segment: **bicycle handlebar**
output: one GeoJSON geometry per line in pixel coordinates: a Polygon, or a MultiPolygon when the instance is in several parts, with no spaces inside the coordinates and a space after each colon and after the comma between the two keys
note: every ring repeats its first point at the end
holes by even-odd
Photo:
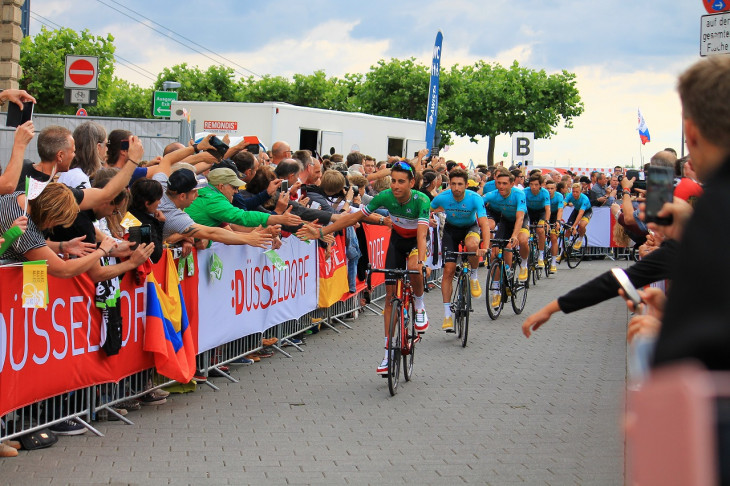
{"type": "Polygon", "coordinates": [[[464,256],[476,256],[479,254],[476,252],[472,252],[452,251],[447,251],[446,250],[445,255],[464,256]]]}

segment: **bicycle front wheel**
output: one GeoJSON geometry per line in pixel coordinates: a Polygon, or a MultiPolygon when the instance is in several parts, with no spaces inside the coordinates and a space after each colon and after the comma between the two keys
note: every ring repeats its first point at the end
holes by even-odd
{"type": "Polygon", "coordinates": [[[504,304],[503,298],[504,294],[503,284],[505,279],[502,276],[502,263],[500,259],[494,259],[489,266],[486,283],[486,304],[489,317],[493,320],[497,319],[501,312],[504,304]]]}
{"type": "Polygon", "coordinates": [[[414,300],[411,298],[408,307],[407,318],[404,314],[404,322],[403,329],[405,333],[402,349],[403,365],[403,373],[406,381],[410,381],[413,374],[413,367],[415,352],[415,344],[420,339],[418,333],[415,328],[415,307],[414,300]]]}
{"type": "Polygon", "coordinates": [[[571,246],[569,250],[567,261],[569,268],[576,268],[580,264],[584,257],[586,250],[587,242],[587,238],[585,235],[581,237],[577,234],[571,239],[571,246]],[[572,245],[574,245],[577,241],[581,241],[581,245],[579,249],[575,249],[572,245]]]}
{"type": "Polygon", "coordinates": [[[452,297],[451,307],[453,310],[454,327],[454,331],[459,339],[461,337],[462,329],[462,314],[461,310],[462,304],[462,294],[461,296],[462,289],[462,285],[463,277],[459,271],[459,276],[454,286],[453,299],[452,297]]]}
{"type": "Polygon", "coordinates": [[[519,269],[519,265],[516,261],[513,265],[513,277],[511,283],[511,287],[512,291],[511,296],[511,303],[515,314],[520,314],[523,310],[525,306],[527,297],[528,287],[527,282],[520,282],[518,278],[519,269]]]}
{"type": "Polygon", "coordinates": [[[469,318],[471,310],[471,292],[469,278],[464,274],[462,280],[461,292],[462,296],[461,303],[462,314],[459,335],[461,339],[461,343],[462,347],[465,347],[467,343],[469,322],[469,318]]]}
{"type": "Polygon", "coordinates": [[[388,345],[388,385],[391,396],[393,396],[397,393],[400,371],[401,355],[402,337],[401,332],[402,302],[398,299],[394,299],[391,308],[391,315],[389,328],[388,345]]]}

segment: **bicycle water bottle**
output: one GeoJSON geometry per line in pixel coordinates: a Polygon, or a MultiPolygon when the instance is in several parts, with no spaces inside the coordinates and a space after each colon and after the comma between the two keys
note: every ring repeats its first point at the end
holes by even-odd
{"type": "Polygon", "coordinates": [[[404,321],[407,321],[408,319],[408,311],[407,307],[404,307],[403,309],[403,313],[404,321]]]}

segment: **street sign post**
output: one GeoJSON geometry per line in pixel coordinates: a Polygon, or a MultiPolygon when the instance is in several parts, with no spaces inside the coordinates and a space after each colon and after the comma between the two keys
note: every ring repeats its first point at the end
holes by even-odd
{"type": "Polygon", "coordinates": [[[719,14],[701,16],[700,56],[705,56],[723,54],[730,54],[730,12],[719,13],[719,14]]]}
{"type": "Polygon", "coordinates": [[[98,77],[98,56],[78,56],[66,55],[65,81],[64,86],[67,89],[75,89],[96,90],[98,77]]]}
{"type": "Polygon", "coordinates": [[[152,115],[156,117],[171,117],[171,102],[177,100],[178,96],[177,92],[165,91],[155,91],[154,94],[152,115]]]}
{"type": "Polygon", "coordinates": [[[516,164],[521,161],[524,167],[526,167],[534,162],[534,132],[516,132],[512,134],[512,147],[513,163],[516,164]]]}

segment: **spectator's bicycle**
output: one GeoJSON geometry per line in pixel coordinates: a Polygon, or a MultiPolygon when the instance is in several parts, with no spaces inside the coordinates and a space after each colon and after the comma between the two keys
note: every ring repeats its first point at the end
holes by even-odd
{"type": "Polygon", "coordinates": [[[452,296],[450,305],[452,313],[454,317],[454,328],[446,332],[456,333],[461,342],[462,347],[466,347],[468,336],[469,319],[470,314],[473,310],[471,305],[470,274],[472,269],[470,265],[467,257],[472,256],[476,256],[477,252],[459,252],[447,252],[456,256],[460,261],[456,267],[455,276],[456,282],[453,288],[452,296]]]}
{"type": "Polygon", "coordinates": [[[489,264],[486,283],[487,294],[486,299],[487,310],[491,319],[497,319],[503,308],[505,300],[510,297],[514,312],[519,315],[524,308],[526,302],[528,289],[527,282],[520,282],[518,276],[521,259],[517,248],[505,248],[509,243],[510,239],[491,239],[491,246],[498,249],[496,257],[489,264]],[[511,252],[513,256],[512,265],[507,265],[504,259],[504,252],[511,252]]]}
{"type": "Polygon", "coordinates": [[[572,228],[569,224],[561,222],[561,235],[560,240],[562,243],[562,253],[560,259],[560,263],[566,261],[570,269],[575,268],[580,264],[584,257],[587,245],[587,236],[585,235],[581,237],[576,230],[568,232],[572,228]],[[575,244],[580,240],[581,244],[579,249],[574,248],[575,244]]]}
{"type": "MultiPolygon", "coordinates": [[[[368,288],[371,288],[371,273],[384,273],[386,278],[397,278],[396,291],[392,299],[388,338],[388,370],[387,375],[390,394],[394,396],[397,392],[401,368],[401,357],[403,364],[403,374],[406,381],[410,381],[412,377],[416,343],[420,341],[420,336],[415,327],[415,306],[413,292],[408,275],[420,273],[418,271],[405,269],[377,269],[369,266],[367,281],[368,288]]],[[[422,273],[424,281],[424,292],[428,292],[428,285],[426,279],[426,272],[424,266],[422,273]]]]}

